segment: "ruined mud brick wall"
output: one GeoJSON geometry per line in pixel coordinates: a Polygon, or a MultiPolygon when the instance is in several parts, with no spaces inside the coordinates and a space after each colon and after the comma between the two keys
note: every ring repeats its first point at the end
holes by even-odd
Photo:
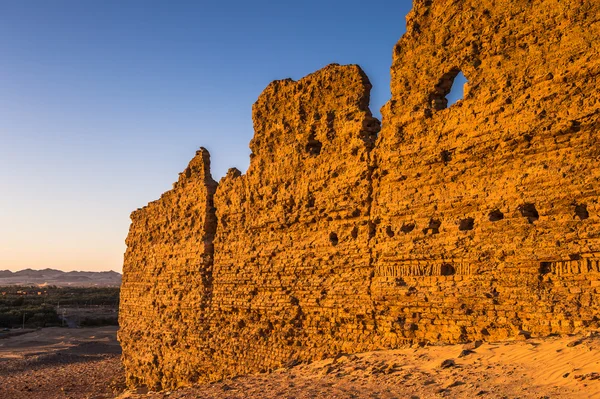
{"type": "Polygon", "coordinates": [[[374,202],[371,217],[378,226],[373,248],[375,274],[372,288],[380,329],[394,332],[386,346],[400,338],[449,342],[479,338],[495,339],[513,336],[523,329],[538,335],[567,332],[596,322],[600,305],[598,265],[600,258],[599,160],[600,70],[600,5],[591,1],[418,1],[408,17],[407,32],[394,49],[392,72],[392,99],[383,109],[383,127],[374,154],[374,202]],[[445,98],[459,70],[468,78],[464,100],[447,109],[445,98]]]}
{"type": "Polygon", "coordinates": [[[207,324],[206,317],[211,294],[213,255],[212,243],[216,227],[216,221],[213,199],[217,184],[211,177],[209,153],[201,148],[174,185],[173,189],[162,195],[160,199],[133,213],[125,257],[119,319],[120,324],[119,339],[124,352],[123,363],[128,372],[128,382],[133,385],[140,384],[155,387],[168,380],[190,383],[198,379],[198,371],[213,359],[202,349],[202,342],[206,340],[202,326],[207,324]]]}
{"type": "Polygon", "coordinates": [[[380,127],[379,121],[373,118],[368,108],[371,84],[359,67],[331,65],[297,82],[289,80],[277,81],[268,86],[253,106],[254,137],[250,145],[252,151],[250,167],[244,176],[233,170],[221,181],[215,199],[219,224],[215,244],[215,256],[212,327],[222,341],[216,346],[214,355],[222,366],[224,375],[278,367],[284,364],[362,348],[366,337],[373,333],[373,308],[366,282],[372,270],[369,248],[369,215],[372,198],[370,177],[369,154],[380,127]]]}
{"type": "Polygon", "coordinates": [[[600,142],[599,48],[600,4],[590,1],[416,0],[407,20],[407,32],[393,50],[391,99],[382,110],[382,128],[368,110],[370,83],[359,67],[331,65],[296,82],[288,80],[271,83],[253,107],[255,135],[251,143],[251,163],[246,175],[232,168],[216,187],[208,169],[208,153],[201,151],[171,192],[132,215],[122,290],[120,337],[129,384],[167,388],[280,367],[339,353],[396,347],[413,342],[459,342],[476,339],[494,340],[531,334],[568,333],[597,326],[600,308],[600,142]],[[459,71],[468,78],[464,100],[448,108],[446,97],[459,71]]]}

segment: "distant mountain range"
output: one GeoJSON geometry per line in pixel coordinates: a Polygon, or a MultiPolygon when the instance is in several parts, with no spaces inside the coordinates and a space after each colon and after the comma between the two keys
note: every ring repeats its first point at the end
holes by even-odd
{"type": "Polygon", "coordinates": [[[13,272],[6,270],[0,270],[0,286],[15,285],[22,285],[27,286],[34,285],[79,286],[85,287],[100,286],[120,286],[122,277],[121,274],[113,271],[103,272],[86,272],[74,271],[68,272],[52,269],[35,270],[31,269],[26,269],[21,271],[13,272]]]}

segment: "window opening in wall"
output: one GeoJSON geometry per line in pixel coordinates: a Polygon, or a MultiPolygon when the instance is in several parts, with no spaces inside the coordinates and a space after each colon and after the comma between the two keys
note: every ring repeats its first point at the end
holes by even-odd
{"type": "Polygon", "coordinates": [[[439,82],[436,86],[434,92],[430,95],[431,107],[436,110],[443,110],[453,105],[464,98],[465,86],[468,82],[468,81],[462,72],[459,69],[455,68],[443,75],[439,82]]]}
{"type": "Polygon", "coordinates": [[[446,97],[448,102],[448,107],[450,107],[460,100],[464,99],[465,90],[465,86],[468,82],[468,81],[462,72],[458,72],[452,84],[450,91],[446,97]]]}

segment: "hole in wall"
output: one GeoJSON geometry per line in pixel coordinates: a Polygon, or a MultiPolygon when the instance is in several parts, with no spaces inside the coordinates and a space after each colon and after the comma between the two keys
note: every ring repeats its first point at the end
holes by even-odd
{"type": "Polygon", "coordinates": [[[386,231],[387,236],[391,238],[395,236],[395,234],[391,226],[387,226],[386,231]]]}
{"type": "Polygon", "coordinates": [[[329,239],[332,245],[334,246],[338,245],[339,241],[337,234],[333,232],[332,231],[329,235],[329,239]]]}
{"type": "Polygon", "coordinates": [[[322,143],[320,141],[316,140],[314,132],[309,135],[308,141],[305,147],[306,152],[310,155],[313,156],[318,156],[321,152],[322,147],[322,143]]]}
{"type": "Polygon", "coordinates": [[[550,262],[542,262],[540,263],[539,272],[541,274],[547,274],[551,272],[552,263],[550,262]]]}
{"type": "Polygon", "coordinates": [[[468,218],[460,220],[459,225],[459,230],[462,231],[466,231],[473,230],[474,226],[474,219],[472,218],[468,218]]]}
{"type": "Polygon", "coordinates": [[[499,210],[495,210],[489,213],[489,219],[492,223],[493,222],[499,221],[504,219],[504,214],[499,210]]]}
{"type": "Polygon", "coordinates": [[[460,69],[454,68],[443,75],[438,83],[435,87],[433,93],[430,94],[430,99],[431,107],[435,110],[443,110],[453,105],[464,98],[464,88],[468,81],[460,69]]]}
{"type": "Polygon", "coordinates": [[[459,101],[464,99],[465,91],[465,86],[468,82],[467,78],[465,77],[463,73],[459,71],[454,80],[452,84],[450,92],[446,95],[447,101],[447,106],[450,107],[459,101]]]}
{"type": "Polygon", "coordinates": [[[573,132],[579,132],[581,129],[581,122],[577,121],[571,121],[571,123],[570,130],[573,132]]]}
{"type": "Polygon", "coordinates": [[[452,154],[451,152],[447,150],[443,150],[440,154],[441,161],[445,164],[446,164],[452,160],[452,154]]]}
{"type": "Polygon", "coordinates": [[[355,239],[358,237],[358,228],[356,227],[354,227],[351,232],[351,236],[354,240],[355,239]]]}
{"type": "Polygon", "coordinates": [[[408,223],[410,224],[405,224],[401,227],[401,231],[405,234],[407,234],[413,231],[415,228],[416,227],[414,223],[408,223]]]}
{"type": "Polygon", "coordinates": [[[441,226],[441,221],[436,219],[430,219],[428,228],[423,229],[423,233],[426,234],[430,233],[431,234],[439,234],[439,229],[441,226]]]}
{"type": "Polygon", "coordinates": [[[539,219],[539,214],[534,204],[530,203],[528,203],[521,205],[518,209],[522,216],[527,218],[529,223],[532,224],[539,219]]]}
{"type": "Polygon", "coordinates": [[[447,276],[454,275],[455,273],[455,268],[450,264],[442,264],[441,267],[441,275],[443,276],[447,276]]]}
{"type": "Polygon", "coordinates": [[[585,204],[576,204],[575,207],[575,216],[579,218],[580,220],[584,220],[589,218],[589,213],[585,204]]]}

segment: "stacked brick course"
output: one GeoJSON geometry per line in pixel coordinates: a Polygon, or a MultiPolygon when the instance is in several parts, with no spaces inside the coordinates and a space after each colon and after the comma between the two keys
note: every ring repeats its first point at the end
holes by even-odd
{"type": "Polygon", "coordinates": [[[273,368],[341,353],[395,347],[414,342],[454,342],[571,332],[597,326],[600,307],[600,146],[599,141],[600,5],[595,1],[417,0],[407,22],[407,33],[395,47],[392,70],[391,99],[383,109],[382,127],[368,110],[370,83],[359,67],[331,65],[296,82],[287,80],[271,83],[255,103],[251,163],[246,175],[231,169],[217,187],[208,170],[208,154],[201,150],[171,192],[132,215],[122,290],[120,335],[129,384],[167,388],[273,368]],[[448,108],[446,97],[459,71],[469,79],[464,100],[448,108]]]}

